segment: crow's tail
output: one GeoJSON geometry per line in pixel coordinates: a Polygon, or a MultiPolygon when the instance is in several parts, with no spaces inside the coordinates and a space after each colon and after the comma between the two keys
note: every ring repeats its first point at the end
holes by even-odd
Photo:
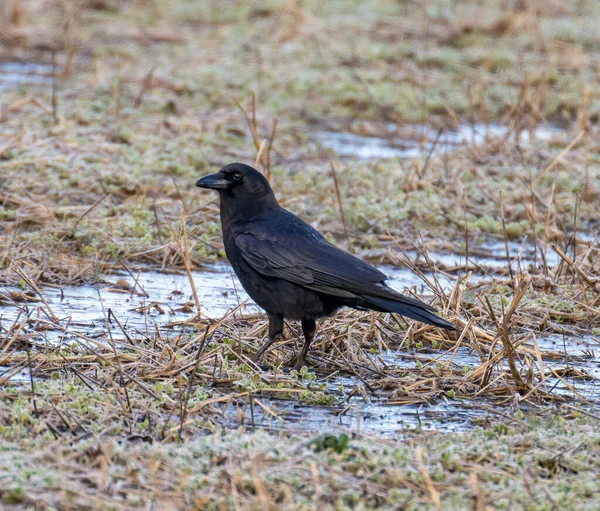
{"type": "Polygon", "coordinates": [[[442,328],[456,330],[456,327],[449,322],[430,311],[433,310],[429,305],[407,297],[405,301],[401,299],[397,300],[371,296],[362,295],[361,297],[364,302],[363,306],[382,312],[398,313],[399,314],[420,322],[442,328]]]}

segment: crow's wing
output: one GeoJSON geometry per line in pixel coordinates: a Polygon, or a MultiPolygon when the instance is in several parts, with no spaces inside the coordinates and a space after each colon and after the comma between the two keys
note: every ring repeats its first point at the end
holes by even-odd
{"type": "Polygon", "coordinates": [[[426,310],[435,311],[429,305],[401,294],[385,285],[386,275],[360,259],[332,245],[317,231],[294,215],[284,210],[279,210],[274,214],[249,222],[235,235],[235,242],[243,259],[261,274],[286,280],[317,291],[336,296],[350,298],[360,296],[370,296],[390,299],[417,306],[426,310]]]}

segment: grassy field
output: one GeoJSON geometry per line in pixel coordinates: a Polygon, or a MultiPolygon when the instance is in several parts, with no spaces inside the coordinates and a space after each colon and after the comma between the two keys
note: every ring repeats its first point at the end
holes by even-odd
{"type": "Polygon", "coordinates": [[[359,1],[12,0],[0,6],[0,326],[0,501],[8,509],[598,509],[600,446],[595,346],[600,339],[600,131],[600,3],[590,0],[571,2],[516,0],[512,2],[439,0],[359,1]],[[216,197],[192,186],[196,179],[233,161],[253,163],[268,176],[282,205],[308,220],[332,240],[373,263],[408,267],[422,276],[423,286],[409,289],[432,303],[460,328],[457,336],[378,314],[347,312],[322,322],[308,372],[288,372],[298,333],[288,328],[285,342],[268,352],[263,367],[249,360],[266,335],[265,317],[233,314],[207,320],[190,296],[186,320],[170,326],[153,319],[134,334],[125,324],[126,298],[137,293],[138,270],[192,272],[224,258],[216,197]],[[266,399],[283,398],[293,406],[350,406],[352,395],[402,405],[469,404],[489,411],[489,417],[459,432],[400,429],[393,438],[335,427],[328,435],[283,422],[266,399]],[[93,283],[121,287],[124,310],[105,314],[98,331],[55,316],[47,291],[93,283]],[[350,135],[419,148],[411,158],[349,158],[321,144],[317,133],[350,135]],[[430,357],[430,362],[395,368],[377,356],[386,348],[430,357]],[[489,268],[473,261],[487,242],[499,246],[501,264],[489,268]],[[33,67],[17,87],[2,63],[33,67]],[[277,422],[270,433],[254,431],[254,412],[277,422]],[[326,382],[340,375],[351,378],[351,387],[335,389],[326,382]],[[507,256],[516,245],[531,249],[533,256],[507,256]],[[586,348],[569,354],[573,343],[585,340],[586,348]],[[476,357],[477,364],[465,361],[462,349],[476,357]]]}
{"type": "MultiPolygon", "coordinates": [[[[428,122],[449,128],[466,123],[504,123],[509,133],[478,147],[468,147],[442,157],[437,150],[425,168],[426,152],[414,161],[336,162],[349,231],[357,247],[376,246],[387,229],[401,240],[421,234],[429,243],[455,247],[467,229],[472,236],[503,235],[500,202],[504,210],[507,236],[537,235],[556,240],[574,226],[577,203],[579,224],[596,219],[599,146],[591,128],[598,114],[598,40],[592,37],[594,23],[600,16],[595,1],[567,6],[525,1],[523,10],[502,11],[492,2],[387,2],[378,8],[368,2],[279,3],[211,2],[150,2],[147,6],[106,2],[86,3],[21,2],[20,25],[6,29],[4,58],[30,58],[52,65],[50,48],[56,48],[54,107],[50,87],[3,92],[2,200],[3,240],[11,257],[34,262],[42,280],[61,282],[96,277],[105,263],[124,257],[131,261],[180,264],[172,243],[181,231],[181,205],[192,236],[192,254],[197,262],[221,255],[214,197],[192,187],[197,177],[238,159],[253,162],[262,143],[259,167],[269,166],[274,186],[285,204],[335,237],[343,232],[329,162],[335,155],[319,149],[310,134],[322,128],[385,136],[388,121],[399,126],[428,122]],[[562,138],[520,146],[518,134],[547,121],[573,121],[562,138]],[[251,94],[255,95],[255,128],[250,129],[236,102],[251,116],[251,94]],[[82,257],[80,272],[73,269],[74,256],[82,257]]],[[[418,129],[408,136],[424,137],[418,129]]]]}

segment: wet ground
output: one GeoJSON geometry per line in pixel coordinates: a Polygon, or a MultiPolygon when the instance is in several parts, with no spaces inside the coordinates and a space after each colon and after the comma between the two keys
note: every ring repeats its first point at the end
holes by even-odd
{"type": "MultiPolygon", "coordinates": [[[[252,417],[246,404],[240,403],[222,407],[223,416],[219,420],[224,426],[235,427],[239,424],[269,429],[327,430],[339,426],[355,431],[391,436],[401,429],[452,430],[467,429],[492,419],[499,413],[510,415],[510,407],[499,410],[486,399],[463,400],[451,399],[442,395],[431,402],[390,404],[390,392],[370,392],[359,378],[338,373],[333,376],[318,374],[319,379],[340,398],[334,406],[314,406],[287,400],[264,398],[260,400],[274,413],[268,413],[255,406],[252,417]]],[[[157,271],[132,272],[137,281],[125,272],[113,275],[110,283],[99,285],[52,287],[43,288],[43,294],[62,326],[92,338],[107,338],[106,319],[109,308],[128,334],[134,338],[154,332],[157,327],[162,333],[181,328],[172,324],[193,317],[188,305],[193,303],[188,277],[183,273],[162,273],[157,271]]],[[[600,360],[595,353],[600,347],[600,340],[591,336],[571,337],[553,336],[537,337],[546,369],[567,369],[563,380],[591,403],[600,401],[600,360]]],[[[220,263],[202,272],[194,272],[194,280],[202,307],[201,314],[217,319],[241,304],[240,314],[253,314],[260,311],[248,298],[228,265],[220,263]]],[[[455,354],[433,350],[399,350],[366,354],[380,370],[391,371],[445,363],[452,356],[452,364],[459,368],[476,367],[481,363],[477,354],[467,347],[459,347],[455,354]]],[[[0,289],[5,306],[0,307],[0,336],[23,314],[44,318],[41,303],[7,305],[14,288],[0,289]]],[[[397,289],[413,286],[422,287],[419,278],[408,269],[384,266],[382,270],[389,276],[391,285],[397,289]]],[[[60,342],[62,331],[50,329],[38,331],[32,328],[32,343],[38,346],[60,342]]],[[[556,394],[568,394],[574,391],[550,374],[545,385],[556,394]]],[[[478,256],[478,264],[491,267],[497,259],[492,245],[488,257],[478,256]]],[[[111,333],[117,342],[125,340],[119,327],[111,320],[111,333]]],[[[24,371],[11,377],[12,382],[29,382],[29,372],[24,371]]],[[[455,257],[446,254],[446,263],[457,262],[455,257]]],[[[0,368],[0,379],[11,369],[0,368]]],[[[528,247],[512,245],[513,250],[523,250],[528,247]]],[[[452,282],[446,278],[449,287],[452,282]]]]}
{"type": "MultiPolygon", "coordinates": [[[[43,292],[55,315],[62,321],[91,330],[104,328],[105,318],[110,309],[132,333],[144,331],[156,321],[160,327],[187,319],[191,316],[185,305],[194,303],[188,276],[184,272],[160,271],[143,268],[138,272],[116,272],[106,284],[98,285],[47,287],[43,292]]],[[[215,263],[203,271],[192,272],[200,303],[202,316],[214,319],[220,318],[232,309],[240,306],[241,313],[255,313],[261,311],[248,297],[228,263],[215,263]]],[[[506,251],[504,241],[490,241],[473,248],[469,260],[469,264],[482,269],[474,273],[471,282],[487,277],[485,269],[493,271],[506,267],[506,251]]],[[[421,293],[425,291],[425,283],[408,268],[388,265],[378,267],[389,277],[388,283],[399,291],[414,287],[421,293]]],[[[524,269],[535,260],[536,248],[525,242],[508,242],[510,264],[520,264],[524,269]]],[[[448,252],[428,255],[432,261],[447,267],[459,267],[465,263],[465,258],[448,252]]],[[[16,319],[18,307],[6,308],[0,309],[1,326],[3,330],[16,319]]],[[[439,275],[437,279],[451,289],[454,278],[462,273],[456,272],[448,276],[439,275]]],[[[558,256],[551,249],[546,256],[548,266],[555,266],[559,261],[558,256]]],[[[12,301],[10,291],[21,291],[16,288],[0,289],[7,303],[12,301]]],[[[44,342],[55,342],[58,333],[44,332],[44,342]]],[[[21,305],[27,310],[34,309],[38,302],[21,305]]],[[[407,253],[413,261],[417,259],[417,254],[407,253]]]]}
{"type": "Polygon", "coordinates": [[[517,136],[520,142],[536,140],[549,140],[563,133],[563,128],[555,125],[543,125],[536,127],[534,132],[522,131],[517,135],[509,131],[509,127],[497,124],[475,124],[458,125],[441,132],[428,125],[413,125],[400,127],[394,124],[385,124],[383,130],[378,130],[379,134],[367,136],[344,131],[317,130],[313,135],[313,140],[321,147],[332,150],[335,154],[341,157],[370,160],[368,159],[411,158],[430,153],[434,148],[440,152],[454,150],[459,144],[479,145],[491,138],[499,139],[509,136],[517,136]]]}
{"type": "Polygon", "coordinates": [[[23,85],[32,86],[50,86],[52,81],[52,67],[48,65],[36,63],[12,61],[0,61],[0,90],[7,88],[16,88],[23,85]]]}
{"type": "MultiPolygon", "coordinates": [[[[451,430],[468,429],[499,414],[511,415],[514,410],[510,405],[498,410],[486,400],[459,400],[441,396],[434,401],[408,404],[390,404],[390,394],[369,392],[357,377],[337,374],[318,376],[340,395],[335,406],[314,406],[278,399],[260,398],[276,416],[255,406],[251,417],[246,405],[240,403],[223,408],[222,425],[236,427],[241,421],[244,425],[270,429],[324,430],[337,426],[360,432],[392,435],[402,429],[451,430]]],[[[173,323],[191,318],[190,306],[193,302],[190,284],[185,274],[143,270],[135,279],[127,273],[113,274],[110,283],[99,285],[52,287],[43,288],[43,294],[62,325],[95,339],[107,336],[106,318],[109,310],[116,316],[126,332],[132,336],[173,328],[173,323]]],[[[319,130],[314,132],[313,139],[319,146],[333,151],[341,157],[362,159],[411,158],[428,154],[434,148],[443,151],[462,143],[475,145],[483,143],[488,136],[503,137],[509,133],[505,125],[462,125],[440,133],[429,126],[412,126],[401,132],[395,124],[387,126],[384,133],[377,136],[367,136],[346,132],[319,130]]],[[[600,360],[595,353],[600,348],[598,339],[590,335],[576,338],[555,336],[537,337],[541,351],[550,354],[543,359],[547,369],[572,369],[571,374],[586,374],[586,378],[564,375],[563,380],[549,376],[546,383],[556,393],[570,394],[574,390],[591,402],[600,402],[600,360]]],[[[205,271],[193,273],[203,316],[217,319],[240,305],[240,314],[252,314],[260,311],[248,298],[227,264],[216,264],[205,271]]],[[[474,367],[480,363],[478,356],[467,347],[459,347],[455,354],[406,350],[369,354],[375,365],[383,370],[408,369],[421,365],[445,363],[449,358],[459,367],[474,367]]],[[[46,86],[51,83],[49,66],[31,63],[0,62],[0,90],[25,84],[46,86]]],[[[471,281],[488,277],[507,266],[504,241],[493,240],[471,248],[469,263],[478,268],[471,281]]],[[[25,315],[44,317],[40,302],[15,303],[13,293],[21,290],[14,288],[0,288],[0,335],[5,335],[8,328],[25,315]]],[[[540,264],[540,248],[524,241],[509,243],[510,264],[540,264]]],[[[398,290],[414,286],[422,290],[424,284],[409,269],[388,266],[380,268],[390,277],[390,284],[398,290]]],[[[33,344],[40,346],[60,342],[62,331],[57,329],[31,330],[33,344]]],[[[549,139],[560,134],[560,127],[537,127],[534,135],[525,130],[518,135],[520,140],[549,139]]],[[[447,267],[464,265],[464,256],[448,253],[432,254],[432,259],[447,267]]],[[[598,232],[577,233],[582,242],[598,241],[598,232]]],[[[17,383],[29,381],[30,374],[26,371],[11,376],[10,381],[17,383]]],[[[545,260],[550,267],[559,263],[558,256],[548,248],[545,260]]],[[[122,332],[113,323],[111,327],[115,340],[122,340],[122,332]]],[[[11,369],[0,366],[0,381],[11,369]]],[[[451,279],[440,277],[451,287],[451,279]]]]}

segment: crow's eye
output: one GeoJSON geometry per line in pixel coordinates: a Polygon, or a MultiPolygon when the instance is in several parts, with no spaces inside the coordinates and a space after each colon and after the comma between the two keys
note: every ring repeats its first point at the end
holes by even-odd
{"type": "Polygon", "coordinates": [[[234,172],[232,175],[233,180],[238,181],[242,178],[242,176],[240,172],[234,172]]]}

